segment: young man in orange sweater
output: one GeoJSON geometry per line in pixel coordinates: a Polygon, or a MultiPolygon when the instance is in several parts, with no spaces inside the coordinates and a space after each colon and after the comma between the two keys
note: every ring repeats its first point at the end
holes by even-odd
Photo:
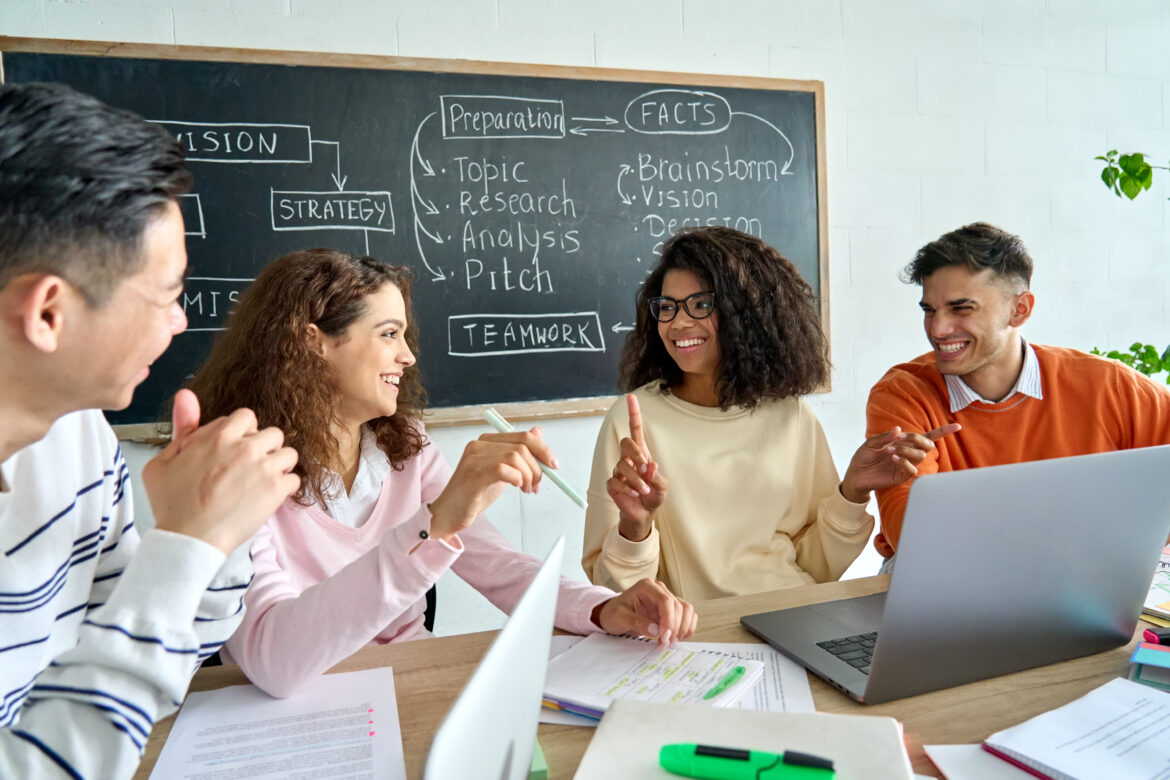
{"type": "MultiPolygon", "coordinates": [[[[1165,444],[1170,443],[1170,391],[1119,362],[1067,348],[1030,345],[1019,332],[1033,311],[1035,297],[1029,288],[1033,263],[1020,238],[988,223],[975,223],[946,234],[921,248],[904,273],[908,281],[921,285],[925,331],[933,351],[890,369],[871,391],[867,406],[868,435],[900,426],[903,431],[930,431],[956,422],[962,429],[939,439],[918,465],[918,475],[938,472],[1165,444]]],[[[877,492],[881,526],[874,545],[888,560],[897,551],[911,481],[877,492]]]]}

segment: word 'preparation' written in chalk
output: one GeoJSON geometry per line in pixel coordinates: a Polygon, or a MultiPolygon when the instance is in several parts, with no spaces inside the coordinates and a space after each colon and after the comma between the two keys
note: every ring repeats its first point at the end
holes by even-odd
{"type": "Polygon", "coordinates": [[[483,314],[455,315],[448,318],[449,353],[453,356],[475,357],[491,355],[573,351],[605,352],[605,345],[599,318],[596,312],[524,314],[483,314]]]}
{"type": "Polygon", "coordinates": [[[448,139],[505,138],[565,138],[565,122],[563,102],[559,100],[483,95],[441,95],[440,100],[443,122],[443,137],[448,139]]]}

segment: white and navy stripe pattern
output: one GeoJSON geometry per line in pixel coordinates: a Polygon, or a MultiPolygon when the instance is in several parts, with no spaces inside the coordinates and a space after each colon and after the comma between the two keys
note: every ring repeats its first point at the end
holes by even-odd
{"type": "MultiPolygon", "coordinates": [[[[1019,393],[1029,396],[1038,400],[1043,400],[1042,385],[1039,364],[1034,349],[1026,342],[1022,342],[1024,357],[1024,364],[1016,383],[1008,394],[1001,400],[1005,400],[1019,393]]],[[[958,375],[944,375],[948,394],[951,413],[957,413],[973,403],[994,404],[1000,402],[985,399],[968,386],[958,375]]]]}
{"type": "Polygon", "coordinates": [[[60,419],[45,438],[0,465],[7,490],[0,499],[0,777],[118,778],[132,775],[154,722],[177,708],[193,670],[229,637],[242,615],[242,597],[251,579],[251,566],[246,549],[238,550],[225,565],[222,553],[195,539],[155,530],[140,537],[135,528],[127,465],[112,431],[98,412],[79,412],[60,419]]]}

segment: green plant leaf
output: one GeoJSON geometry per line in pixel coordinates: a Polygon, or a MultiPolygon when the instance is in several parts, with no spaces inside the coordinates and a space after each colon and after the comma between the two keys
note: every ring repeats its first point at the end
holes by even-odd
{"type": "Polygon", "coordinates": [[[1131,200],[1135,199],[1142,190],[1142,186],[1140,182],[1131,176],[1122,175],[1120,183],[1121,192],[1131,200]]]}
{"type": "Polygon", "coordinates": [[[1119,165],[1123,171],[1132,175],[1137,175],[1144,169],[1149,167],[1148,163],[1144,160],[1144,154],[1135,152],[1127,155],[1122,155],[1119,159],[1119,165]]]}

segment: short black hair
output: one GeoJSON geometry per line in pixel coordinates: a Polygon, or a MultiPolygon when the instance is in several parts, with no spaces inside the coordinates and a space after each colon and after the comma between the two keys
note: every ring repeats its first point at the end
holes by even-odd
{"type": "Polygon", "coordinates": [[[193,181],[178,142],[161,127],[61,84],[28,83],[0,85],[0,290],[18,275],[31,272],[57,274],[77,288],[92,307],[104,302],[124,277],[139,272],[146,264],[141,244],[147,224],[170,202],[189,190],[193,181]]]}
{"type": "Polygon", "coordinates": [[[722,410],[735,406],[753,408],[762,401],[805,395],[825,386],[830,376],[827,339],[820,324],[816,295],[791,262],[758,237],[723,226],[680,230],[663,245],[661,256],[636,295],[636,327],[628,334],[621,357],[621,388],[626,393],[657,379],[664,390],[681,384],[684,376],[659,337],[657,320],[649,314],[649,299],[660,296],[666,272],[676,269],[693,272],[714,295],[719,319],[717,333],[721,362],[716,388],[722,410]]]}
{"type": "Polygon", "coordinates": [[[974,273],[990,270],[999,278],[1015,282],[1017,287],[1021,282],[1024,290],[1029,289],[1033,267],[1033,262],[1020,237],[987,222],[975,222],[947,233],[919,249],[914,259],[902,272],[903,281],[921,286],[926,278],[941,268],[959,265],[964,266],[974,273]]]}

